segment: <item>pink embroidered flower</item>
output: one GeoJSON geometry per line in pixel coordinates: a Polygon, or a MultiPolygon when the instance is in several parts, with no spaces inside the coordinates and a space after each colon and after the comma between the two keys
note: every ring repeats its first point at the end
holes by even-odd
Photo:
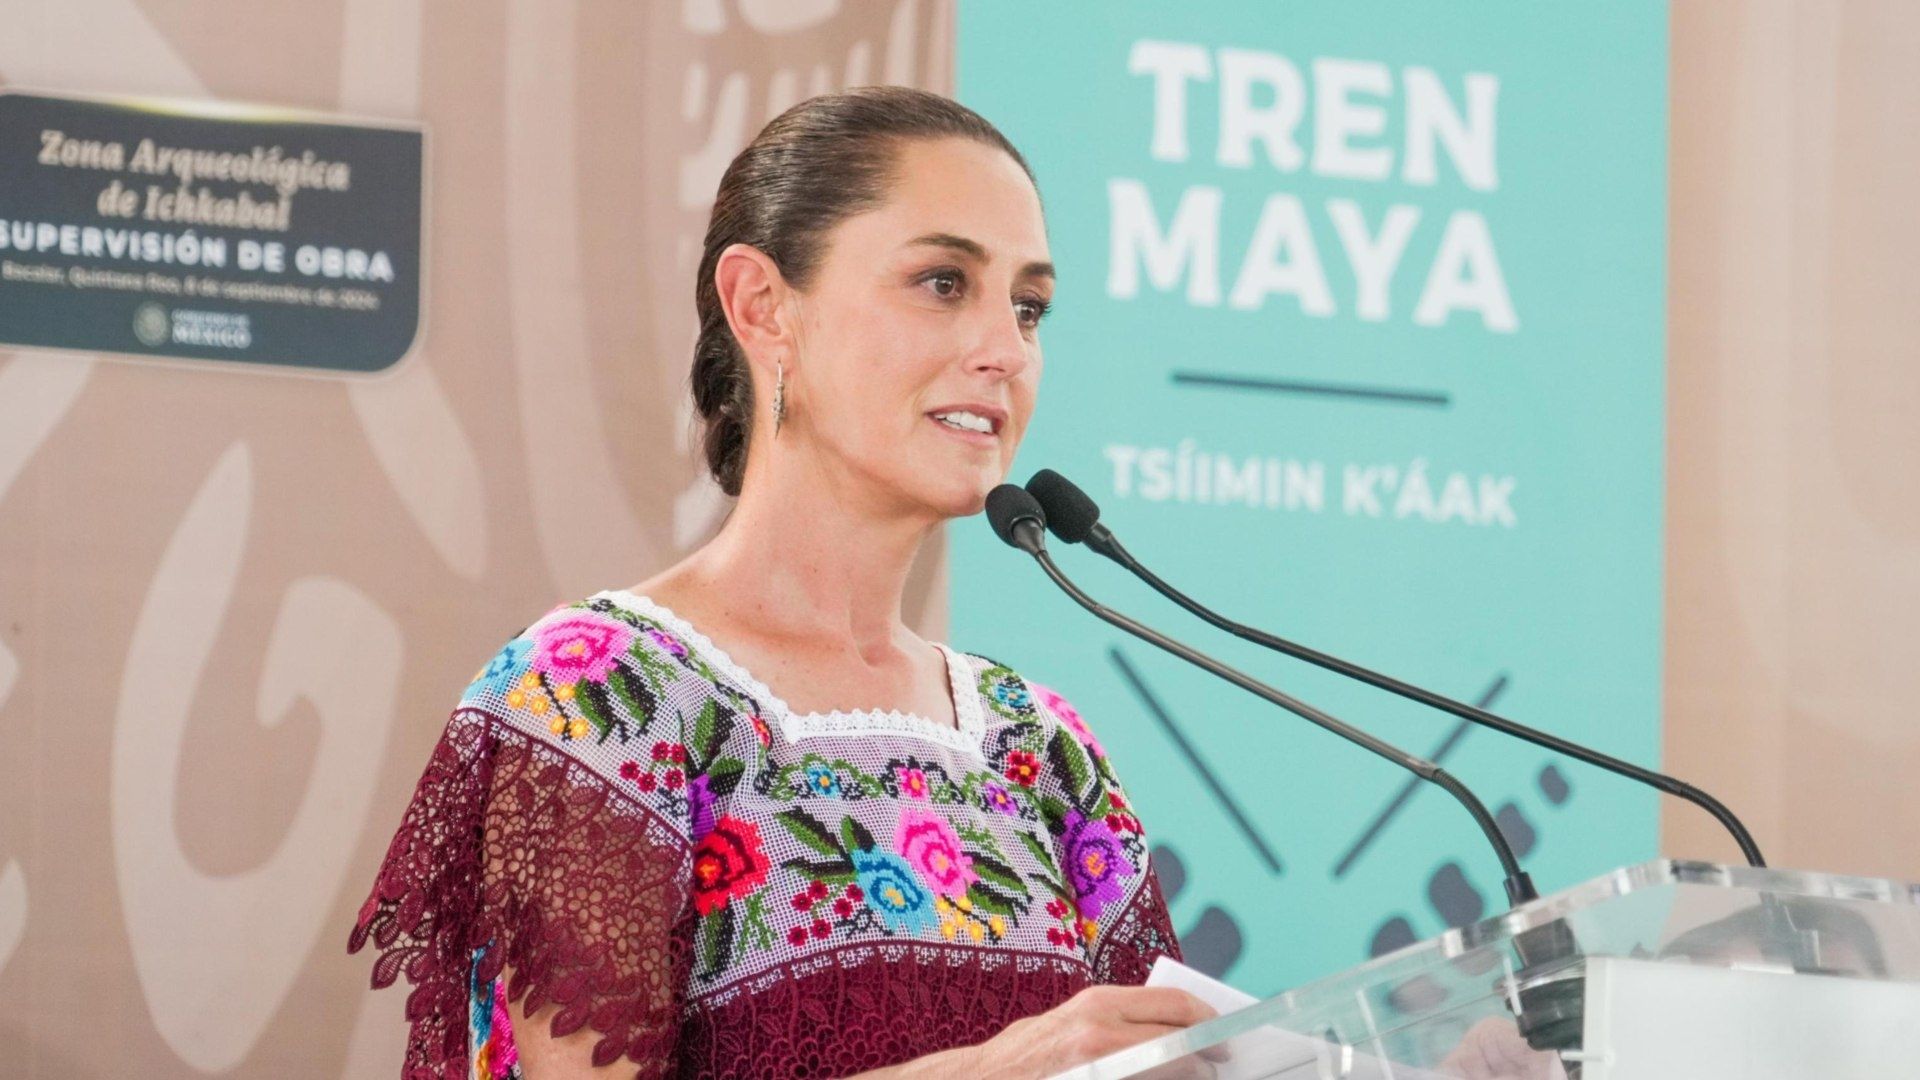
{"type": "Polygon", "coordinates": [[[895,772],[896,778],[901,794],[909,798],[924,801],[929,799],[930,793],[924,770],[897,765],[895,772]]]}
{"type": "Polygon", "coordinates": [[[910,865],[924,876],[935,892],[948,896],[961,896],[978,877],[971,867],[972,859],[961,850],[960,841],[951,826],[938,814],[916,808],[903,811],[897,835],[897,849],[910,865]]]}
{"type": "Polygon", "coordinates": [[[1057,717],[1094,756],[1105,757],[1104,749],[1074,707],[1066,699],[1050,688],[1029,680],[1029,686],[1047,710],[1057,717]]]}
{"type": "Polygon", "coordinates": [[[583,680],[604,682],[618,657],[628,649],[634,637],[634,629],[624,623],[589,613],[582,613],[546,624],[536,634],[532,667],[559,683],[568,684],[583,680]]]}
{"type": "Polygon", "coordinates": [[[769,725],[762,717],[756,714],[750,714],[750,719],[755,735],[763,747],[770,747],[772,735],[769,725]]]}

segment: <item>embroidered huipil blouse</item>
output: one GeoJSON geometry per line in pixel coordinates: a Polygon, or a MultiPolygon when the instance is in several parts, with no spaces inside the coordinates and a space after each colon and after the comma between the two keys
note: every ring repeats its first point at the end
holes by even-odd
{"type": "Polygon", "coordinates": [[[693,626],[650,599],[613,589],[552,610],[507,643],[477,675],[450,716],[349,938],[350,951],[375,944],[374,987],[409,980],[407,1077],[482,1078],[519,1076],[505,1000],[519,1001],[527,1015],[555,1003],[554,1034],[593,1030],[595,1066],[627,1059],[641,1076],[842,1076],[981,1041],[1095,983],[1142,983],[1155,956],[1179,954],[1140,825],[1101,744],[1067,700],[996,662],[943,646],[959,725],[898,712],[796,713],[693,626]]]}

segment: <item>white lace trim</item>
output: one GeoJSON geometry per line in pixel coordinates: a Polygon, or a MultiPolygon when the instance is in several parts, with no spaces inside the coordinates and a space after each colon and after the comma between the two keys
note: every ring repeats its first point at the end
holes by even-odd
{"type": "Polygon", "coordinates": [[[898,710],[861,709],[797,714],[777,695],[692,624],[656,601],[621,588],[595,592],[593,599],[607,598],[668,626],[718,670],[772,711],[785,738],[791,742],[810,737],[846,737],[866,735],[905,735],[925,739],[962,752],[980,753],[986,721],[973,684],[973,667],[965,655],[940,642],[932,642],[945,656],[958,727],[917,714],[898,710]]]}

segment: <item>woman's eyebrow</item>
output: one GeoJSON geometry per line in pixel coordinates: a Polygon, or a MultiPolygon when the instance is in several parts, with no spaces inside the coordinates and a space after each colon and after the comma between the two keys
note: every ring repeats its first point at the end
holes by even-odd
{"type": "MultiPolygon", "coordinates": [[[[942,232],[935,232],[922,235],[907,242],[906,246],[936,246],[960,252],[979,262],[985,263],[992,261],[984,246],[970,239],[942,232]]],[[[1043,277],[1049,279],[1055,278],[1055,268],[1051,262],[1039,261],[1026,264],[1016,276],[1023,277],[1043,277]]]]}

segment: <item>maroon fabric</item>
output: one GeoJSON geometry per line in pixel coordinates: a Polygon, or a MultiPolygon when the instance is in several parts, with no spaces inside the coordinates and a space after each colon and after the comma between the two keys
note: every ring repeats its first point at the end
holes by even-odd
{"type": "Polygon", "coordinates": [[[587,1027],[599,1035],[591,1059],[597,1067],[625,1058],[637,1077],[843,1076],[986,1040],[1015,1020],[1048,1010],[1094,982],[1141,984],[1155,955],[1180,955],[1152,869],[1111,933],[1103,935],[1086,961],[989,952],[963,945],[919,941],[856,945],[786,964],[718,1003],[686,1000],[694,930],[688,847],[674,827],[556,747],[539,741],[479,709],[462,709],[450,718],[350,936],[349,951],[376,946],[373,986],[385,987],[404,975],[409,983],[407,1078],[468,1078],[467,1021],[471,985],[489,985],[505,962],[514,969],[506,993],[529,1015],[556,1003],[550,1029],[557,1038],[587,1027]],[[477,967],[474,952],[491,943],[477,967]]]}
{"type": "Polygon", "coordinates": [[[476,710],[453,716],[425,772],[349,941],[350,953],[372,941],[379,953],[371,982],[378,989],[404,975],[414,987],[405,1004],[411,1027],[404,1074],[410,1078],[467,1078],[466,1017],[470,976],[485,985],[511,964],[508,996],[531,1016],[551,1002],[560,1006],[550,1025],[556,1038],[588,1026],[601,1035],[591,1058],[597,1067],[627,1056],[641,1077],[667,1075],[678,1033],[691,937],[686,899],[687,855],[678,835],[646,809],[623,798],[583,765],[476,710]],[[473,952],[490,942],[498,944],[474,970],[473,952]]]}

